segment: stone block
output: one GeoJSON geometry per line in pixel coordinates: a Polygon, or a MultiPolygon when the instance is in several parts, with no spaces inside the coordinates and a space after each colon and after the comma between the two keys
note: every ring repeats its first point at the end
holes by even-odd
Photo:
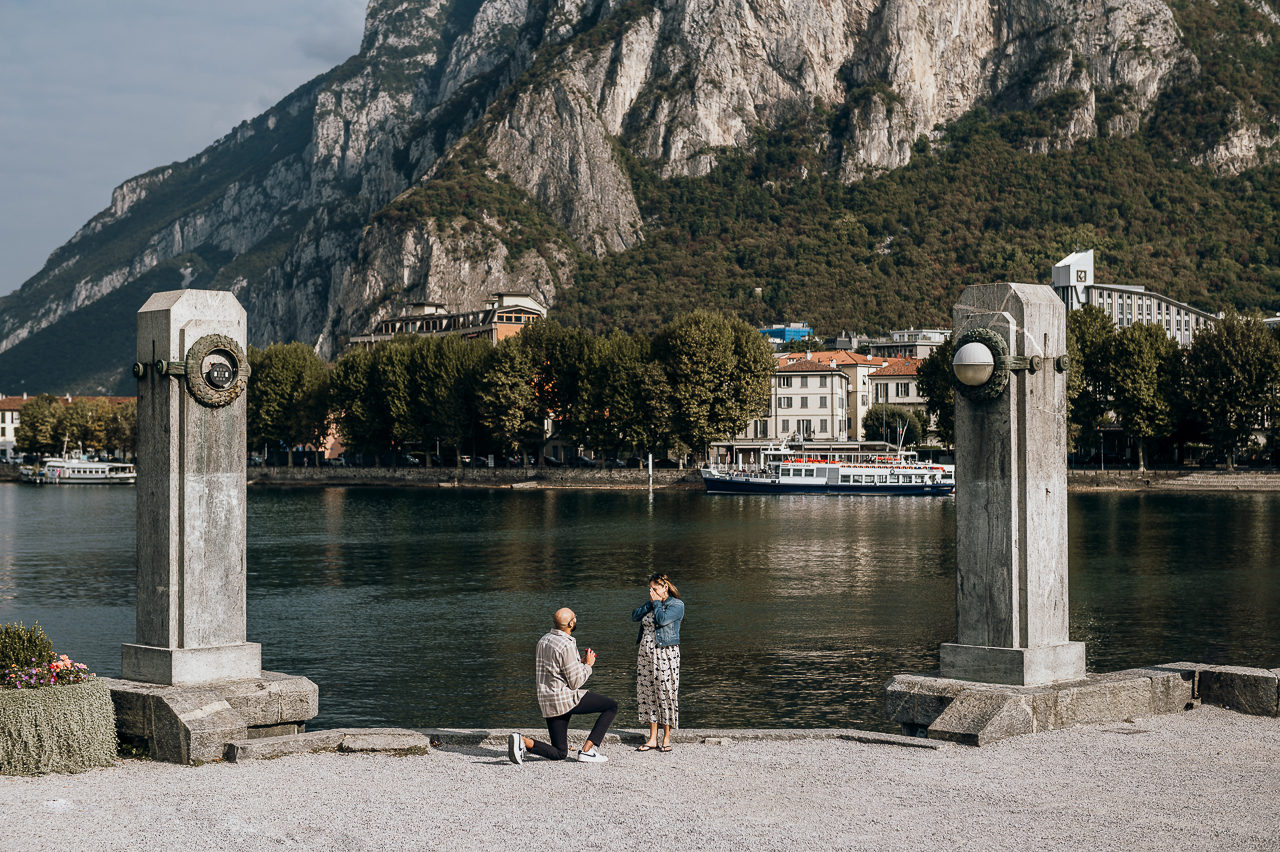
{"type": "Polygon", "coordinates": [[[411,749],[425,753],[429,750],[430,740],[422,734],[410,730],[394,729],[385,731],[376,730],[347,733],[339,745],[339,751],[346,753],[371,752],[397,752],[411,749]]]}
{"type": "Polygon", "coordinates": [[[1057,691],[1056,716],[1052,728],[1061,728],[1076,724],[1088,724],[1120,720],[1137,716],[1147,716],[1152,714],[1151,681],[1148,677],[1135,677],[1127,673],[1116,673],[1110,676],[1091,678],[1083,685],[1064,688],[1057,691]]]}
{"type": "Polygon", "coordinates": [[[1202,670],[1212,668],[1208,665],[1183,661],[1158,665],[1151,667],[1153,670],[1175,672],[1190,680],[1192,691],[1192,698],[1200,699],[1199,686],[1199,675],[1202,670]]]}
{"type": "Polygon", "coordinates": [[[889,720],[901,724],[927,726],[940,716],[951,702],[965,689],[966,685],[953,680],[923,675],[897,675],[886,684],[886,712],[889,720]]]}
{"type": "Polygon", "coordinates": [[[244,642],[225,646],[190,648],[164,648],[128,643],[122,645],[122,677],[128,680],[178,686],[197,686],[237,679],[259,678],[261,671],[261,646],[257,643],[244,642]]]}
{"type": "Polygon", "coordinates": [[[1049,684],[1080,679],[1085,676],[1085,644],[1078,641],[1027,648],[1014,648],[991,646],[978,646],[954,643],[942,643],[940,650],[941,673],[944,677],[983,683],[1028,686],[1049,684]]]}
{"type": "Polygon", "coordinates": [[[226,742],[224,755],[227,760],[233,762],[255,759],[264,759],[278,757],[290,754],[305,753],[337,748],[346,736],[342,730],[330,730],[286,736],[255,739],[241,738],[226,742]]]}
{"type": "Polygon", "coordinates": [[[261,678],[234,681],[220,684],[216,688],[229,704],[239,712],[248,726],[260,726],[304,722],[318,715],[318,686],[307,678],[279,673],[263,671],[261,678]]]}
{"type": "Polygon", "coordinates": [[[1217,666],[1201,670],[1199,674],[1200,696],[1204,702],[1251,715],[1275,717],[1280,713],[1280,678],[1277,673],[1269,670],[1232,666],[1217,666]]]}
{"type": "Polygon", "coordinates": [[[212,690],[187,688],[174,688],[154,695],[151,702],[151,732],[149,739],[153,759],[182,764],[213,761],[222,757],[227,741],[247,738],[247,729],[243,721],[221,696],[212,690]]]}
{"type": "Polygon", "coordinates": [[[1179,712],[1194,708],[1197,701],[1195,690],[1197,670],[1181,667],[1186,664],[1172,664],[1168,666],[1157,666],[1136,670],[1145,674],[1151,681],[1151,712],[1155,715],[1179,712]]]}
{"type": "Polygon", "coordinates": [[[984,690],[970,690],[964,692],[951,703],[946,710],[928,729],[928,737],[973,746],[983,746],[1010,737],[1036,732],[1030,696],[984,690]]]}

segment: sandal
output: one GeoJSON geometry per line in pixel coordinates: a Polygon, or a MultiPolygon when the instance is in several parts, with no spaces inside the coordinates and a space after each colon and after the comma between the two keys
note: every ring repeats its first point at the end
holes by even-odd
{"type": "Polygon", "coordinates": [[[672,746],[669,744],[656,747],[658,751],[663,753],[667,753],[672,751],[672,746]]]}
{"type": "Polygon", "coordinates": [[[633,749],[637,752],[645,752],[657,749],[657,746],[652,746],[645,744],[633,749]]]}

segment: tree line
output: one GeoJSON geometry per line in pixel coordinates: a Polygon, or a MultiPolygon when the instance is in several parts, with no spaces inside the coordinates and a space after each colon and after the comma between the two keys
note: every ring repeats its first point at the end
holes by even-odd
{"type": "MultiPolygon", "coordinates": [[[[1229,310],[1194,337],[1190,347],[1180,348],[1159,324],[1138,323],[1118,328],[1107,312],[1090,304],[1067,314],[1067,344],[1072,366],[1068,376],[1068,437],[1072,449],[1087,449],[1099,427],[1110,424],[1121,427],[1136,444],[1138,469],[1146,469],[1148,450],[1153,444],[1207,445],[1233,469],[1236,452],[1250,447],[1257,429],[1266,428],[1272,452],[1280,433],[1280,329],[1268,329],[1261,319],[1229,310]]],[[[948,444],[954,440],[952,365],[954,350],[951,339],[931,353],[918,371],[919,386],[940,437],[948,444]]]]}
{"type": "Polygon", "coordinates": [[[19,424],[15,430],[15,447],[19,452],[35,454],[62,454],[64,450],[131,456],[136,453],[137,435],[137,405],[134,399],[116,403],[104,397],[81,397],[68,402],[47,393],[29,399],[18,411],[19,424]]]}
{"type": "Polygon", "coordinates": [[[527,325],[519,334],[492,345],[486,340],[402,335],[369,349],[353,348],[328,369],[305,344],[279,344],[248,352],[253,376],[248,389],[248,433],[250,448],[267,441],[290,447],[321,444],[332,425],[349,451],[397,460],[409,446],[451,448],[458,467],[464,454],[516,453],[524,464],[530,454],[542,465],[548,443],[555,440],[614,456],[626,451],[668,450],[681,454],[736,434],[767,409],[775,363],[769,343],[747,322],[706,311],[693,311],[665,324],[652,336],[616,332],[606,336],[544,320],[527,325]]]}

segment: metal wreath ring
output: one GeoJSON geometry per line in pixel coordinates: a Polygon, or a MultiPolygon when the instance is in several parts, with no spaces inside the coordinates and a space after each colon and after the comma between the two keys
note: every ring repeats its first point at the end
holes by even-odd
{"type": "Polygon", "coordinates": [[[187,389],[199,404],[212,408],[224,407],[235,401],[246,389],[250,370],[245,354],[237,342],[225,335],[211,334],[199,338],[188,350],[185,360],[185,370],[187,389]],[[225,352],[232,363],[237,376],[228,387],[221,389],[212,386],[200,370],[205,358],[217,351],[225,352]]]}
{"type": "Polygon", "coordinates": [[[990,378],[984,384],[977,386],[966,385],[953,375],[953,383],[956,391],[971,401],[984,401],[994,399],[1004,392],[1009,380],[1009,369],[1000,365],[1000,358],[1008,356],[1008,345],[1002,336],[984,327],[974,327],[963,333],[955,343],[955,351],[959,351],[965,345],[976,342],[985,345],[992,353],[995,364],[990,378]]]}

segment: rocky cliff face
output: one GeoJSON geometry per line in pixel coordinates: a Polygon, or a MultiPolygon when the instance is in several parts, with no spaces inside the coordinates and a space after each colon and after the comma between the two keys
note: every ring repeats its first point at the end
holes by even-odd
{"type": "MultiPolygon", "coordinates": [[[[173,287],[165,265],[178,263],[189,286],[231,289],[247,307],[253,344],[303,339],[328,358],[406,299],[428,298],[467,310],[498,289],[530,289],[551,304],[558,288],[572,285],[577,255],[600,257],[643,242],[645,229],[624,157],[656,163],[663,175],[703,176],[716,164],[716,149],[749,145],[755,129],[823,106],[849,112],[842,132],[826,139],[831,167],[847,182],[905,165],[916,140],[984,101],[1004,110],[1065,103],[1066,115],[1033,149],[1069,146],[1098,132],[1097,99],[1113,104],[1104,126],[1109,133],[1130,134],[1169,83],[1198,73],[1168,6],[1158,0],[949,0],[803,0],[370,0],[361,52],[194,157],[128,181],[114,192],[111,206],[85,225],[19,292],[0,302],[0,366],[15,370],[35,358],[65,318],[125,289],[173,287]],[[439,216],[427,208],[415,221],[374,214],[423,191],[464,148],[484,160],[487,175],[519,191],[555,224],[556,234],[539,252],[505,238],[504,221],[481,197],[439,216]]],[[[59,388],[86,389],[109,374],[70,370],[55,381],[59,388]]],[[[1242,129],[1255,153],[1267,140],[1242,129]]],[[[1212,161],[1220,166],[1250,159],[1232,154],[1212,161]]]]}

